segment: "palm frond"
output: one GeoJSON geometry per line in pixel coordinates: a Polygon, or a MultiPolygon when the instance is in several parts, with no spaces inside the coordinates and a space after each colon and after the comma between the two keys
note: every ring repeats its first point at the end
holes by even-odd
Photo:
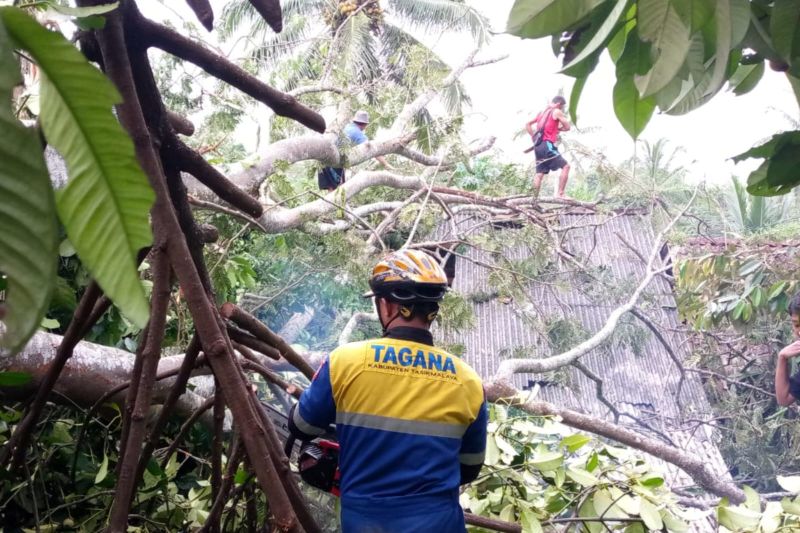
{"type": "MultiPolygon", "coordinates": [[[[257,41],[263,40],[275,35],[248,0],[230,0],[225,4],[221,16],[221,23],[219,27],[220,36],[224,41],[234,36],[240,31],[245,31],[248,38],[257,41]]],[[[286,0],[280,3],[285,24],[296,17],[308,17],[312,19],[334,0],[286,0]]]]}
{"type": "Polygon", "coordinates": [[[428,32],[463,31],[470,31],[477,46],[483,44],[489,39],[489,22],[483,15],[474,8],[458,0],[390,0],[388,5],[391,9],[390,13],[396,16],[408,24],[428,32]]]}
{"type": "MultiPolygon", "coordinates": [[[[425,50],[429,58],[427,64],[430,69],[444,73],[448,73],[452,70],[440,57],[410,34],[401,28],[391,23],[385,23],[380,35],[381,55],[387,64],[391,80],[403,86],[404,73],[409,61],[411,53],[415,49],[425,50]]],[[[463,104],[470,104],[471,101],[462,83],[458,80],[455,84],[445,89],[441,97],[446,110],[450,115],[461,115],[463,104]]]]}
{"type": "Polygon", "coordinates": [[[288,70],[289,75],[285,77],[281,90],[289,91],[306,84],[311,80],[315,80],[319,79],[321,72],[321,66],[324,60],[324,55],[322,49],[323,41],[315,41],[298,53],[291,60],[292,64],[288,70]]]}
{"type": "Polygon", "coordinates": [[[348,18],[339,29],[337,38],[331,53],[334,64],[334,69],[345,75],[351,82],[362,83],[371,81],[381,76],[381,70],[380,61],[377,54],[377,44],[370,28],[370,19],[361,12],[348,18]]]}
{"type": "Polygon", "coordinates": [[[318,28],[308,17],[296,16],[286,19],[283,31],[279,34],[270,34],[252,49],[249,57],[256,62],[260,69],[270,69],[275,67],[279,61],[309,46],[311,37],[318,28]]]}

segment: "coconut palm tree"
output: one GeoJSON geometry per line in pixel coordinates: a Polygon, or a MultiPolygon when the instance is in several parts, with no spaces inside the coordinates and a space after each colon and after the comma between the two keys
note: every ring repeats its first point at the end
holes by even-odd
{"type": "Polygon", "coordinates": [[[723,203],[722,215],[725,221],[733,232],[741,236],[745,236],[755,234],[771,228],[781,223],[788,221],[791,213],[790,207],[792,203],[790,196],[771,197],[755,196],[751,195],[747,192],[746,187],[737,177],[731,176],[732,185],[727,191],[723,203]]]}
{"type": "MultiPolygon", "coordinates": [[[[248,55],[259,71],[274,71],[283,60],[290,64],[289,73],[283,80],[283,89],[290,90],[311,80],[328,81],[331,72],[350,84],[363,86],[367,95],[371,84],[384,80],[404,87],[408,66],[415,51],[424,50],[429,54],[428,67],[446,72],[449,68],[442,60],[410,34],[410,29],[426,32],[470,32],[477,46],[484,43],[489,35],[488,21],[478,11],[459,0],[286,0],[282,2],[284,29],[279,35],[273,33],[247,0],[232,0],[224,7],[221,29],[222,39],[241,38],[248,40],[248,55]]],[[[442,99],[449,111],[460,111],[459,105],[465,100],[464,88],[456,84],[442,99]]]]}

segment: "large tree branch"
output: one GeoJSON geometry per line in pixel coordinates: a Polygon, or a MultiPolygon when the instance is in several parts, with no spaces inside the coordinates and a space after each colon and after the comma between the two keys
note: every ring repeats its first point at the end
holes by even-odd
{"type": "MultiPolygon", "coordinates": [[[[81,406],[91,407],[97,400],[116,388],[118,392],[110,396],[109,401],[120,403],[124,401],[125,390],[122,386],[130,381],[134,363],[134,354],[122,350],[83,341],[76,345],[72,357],[66,364],[53,389],[55,394],[81,406]]],[[[9,401],[26,399],[35,393],[42,381],[50,364],[55,360],[58,348],[63,341],[63,337],[45,332],[39,332],[33,336],[24,349],[16,355],[0,358],[0,371],[22,372],[31,376],[32,380],[22,387],[0,387],[0,398],[9,401]]],[[[179,416],[189,416],[204,399],[193,392],[186,392],[180,398],[176,406],[179,416]]],[[[175,382],[175,377],[169,377],[156,382],[153,390],[154,402],[164,401],[175,382]]],[[[158,366],[158,375],[173,371],[177,372],[183,361],[183,355],[161,357],[158,366]]],[[[194,370],[193,375],[208,374],[208,368],[194,370]]]]}
{"type": "Polygon", "coordinates": [[[728,497],[734,504],[746,500],[743,491],[710,469],[702,458],[698,458],[679,449],[608,421],[559,407],[547,402],[525,399],[520,392],[507,381],[495,380],[484,384],[488,401],[507,403],[535,416],[551,416],[560,417],[561,421],[566,425],[602,436],[647,453],[677,466],[687,473],[704,489],[719,496],[728,497]]]}
{"type": "Polygon", "coordinates": [[[230,61],[206,48],[201,44],[193,41],[162,25],[148,19],[136,10],[131,22],[137,27],[137,37],[145,46],[155,46],[173,55],[198,66],[211,75],[229,84],[268,106],[278,115],[293,119],[315,131],[325,132],[325,121],[318,113],[299,103],[296,99],[269,86],[230,61]]]}
{"type": "Polygon", "coordinates": [[[508,359],[501,362],[495,375],[495,379],[511,381],[512,375],[518,373],[540,373],[555,370],[572,363],[601,345],[613,335],[622,316],[634,309],[645,290],[655,277],[664,271],[666,267],[657,268],[656,264],[660,257],[659,253],[662,247],[664,237],[692,204],[697,194],[696,188],[693,196],[677,216],[673,218],[657,236],[646,266],[646,274],[628,299],[610,313],[605,323],[593,336],[567,351],[560,354],[540,359],[508,359]]]}
{"type": "Polygon", "coordinates": [[[479,50],[477,47],[467,57],[461,65],[451,71],[449,75],[436,87],[432,87],[418,96],[404,108],[395,120],[392,126],[392,131],[396,136],[407,130],[414,116],[430,103],[440,90],[449,86],[456,82],[463,72],[472,65],[473,61],[479,50]]]}

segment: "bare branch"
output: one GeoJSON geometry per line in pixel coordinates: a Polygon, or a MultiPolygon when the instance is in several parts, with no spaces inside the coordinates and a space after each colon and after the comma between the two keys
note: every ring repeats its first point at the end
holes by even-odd
{"type": "Polygon", "coordinates": [[[279,0],[248,0],[249,2],[265,20],[273,31],[276,33],[280,33],[283,28],[282,11],[279,0]]]}
{"type": "Polygon", "coordinates": [[[622,316],[632,310],[637,304],[639,299],[646,288],[659,273],[663,272],[666,268],[655,268],[656,259],[658,258],[664,237],[693,202],[697,194],[696,188],[693,195],[687,204],[681,211],[657,236],[649,257],[645,276],[626,302],[614,309],[609,315],[604,325],[592,336],[571,349],[561,354],[541,359],[509,359],[502,361],[497,371],[495,379],[510,380],[513,374],[527,372],[540,373],[554,370],[572,363],[592,350],[598,347],[613,334],[622,316]]]}
{"type": "Polygon", "coordinates": [[[215,77],[238,89],[268,106],[278,115],[293,119],[317,132],[325,132],[325,121],[320,115],[300,103],[293,97],[270,87],[228,60],[206,48],[202,44],[195,42],[160,24],[151,21],[135,10],[134,23],[143,42],[150,46],[155,46],[186,61],[193,63],[215,77]]]}
{"type": "Polygon", "coordinates": [[[519,408],[526,412],[535,416],[552,416],[559,417],[563,423],[571,427],[597,434],[642,451],[679,467],[687,473],[704,489],[719,496],[728,497],[734,504],[746,500],[743,491],[725,479],[714,473],[701,458],[697,458],[679,449],[602,419],[559,407],[547,402],[525,399],[520,392],[507,381],[495,380],[484,384],[488,400],[494,402],[504,402],[519,408]]]}
{"type": "Polygon", "coordinates": [[[209,31],[212,31],[213,27],[214,14],[211,6],[208,0],[185,0],[203,26],[209,31]]]}
{"type": "Polygon", "coordinates": [[[342,330],[338,339],[338,344],[343,345],[349,343],[353,332],[361,323],[369,321],[377,321],[378,317],[376,313],[355,312],[350,318],[345,326],[342,330]]]}

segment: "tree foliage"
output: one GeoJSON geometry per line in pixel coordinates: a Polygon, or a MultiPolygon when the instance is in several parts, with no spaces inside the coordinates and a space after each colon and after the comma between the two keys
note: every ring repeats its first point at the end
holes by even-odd
{"type": "MultiPolygon", "coordinates": [[[[570,109],[576,109],[585,80],[592,73],[603,51],[608,52],[616,67],[616,82],[613,92],[613,105],[620,123],[634,139],[643,131],[656,108],[667,114],[680,115],[688,113],[707,102],[727,85],[736,95],[745,94],[757,85],[768,63],[773,70],[784,72],[799,98],[800,54],[796,32],[800,6],[792,0],[767,1],[763,0],[573,0],[558,2],[546,0],[516,0],[508,17],[508,32],[523,38],[552,37],[554,53],[562,57],[563,73],[576,78],[570,109]]],[[[759,158],[765,161],[749,176],[747,190],[752,194],[766,196],[784,194],[800,183],[800,175],[796,174],[798,131],[781,134],[734,159],[759,158]]]]}

